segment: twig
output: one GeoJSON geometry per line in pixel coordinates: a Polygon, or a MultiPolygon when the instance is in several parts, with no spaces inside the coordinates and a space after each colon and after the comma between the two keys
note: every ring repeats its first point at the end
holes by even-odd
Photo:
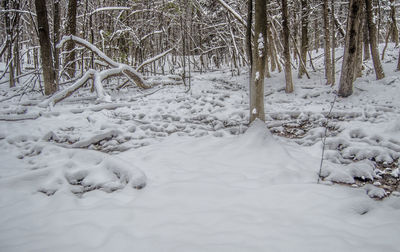
{"type": "Polygon", "coordinates": [[[324,136],[322,142],[323,146],[322,147],[322,152],[320,166],[318,175],[318,179],[317,183],[319,184],[321,180],[322,167],[323,165],[325,148],[326,144],[327,133],[328,129],[328,125],[330,116],[333,109],[338,96],[336,91],[333,93],[335,94],[333,102],[331,103],[331,107],[329,111],[329,112],[326,117],[327,119],[325,127],[324,136]]]}

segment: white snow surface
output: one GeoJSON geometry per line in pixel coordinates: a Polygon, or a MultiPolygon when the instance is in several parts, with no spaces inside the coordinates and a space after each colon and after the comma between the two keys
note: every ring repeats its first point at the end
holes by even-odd
{"type": "MultiPolygon", "coordinates": [[[[82,90],[51,108],[35,106],[45,99],[39,95],[10,99],[0,104],[0,251],[186,251],[306,251],[400,251],[398,240],[400,221],[400,194],[397,190],[390,195],[377,182],[383,172],[377,170],[374,161],[398,166],[386,171],[395,178],[399,176],[398,158],[400,151],[400,73],[393,71],[398,51],[390,44],[384,63],[386,78],[379,81],[367,69],[355,85],[354,94],[348,98],[339,98],[335,104],[330,119],[327,115],[334,97],[334,88],[324,85],[322,67],[311,73],[312,80],[295,78],[295,93],[284,94],[284,73],[272,73],[272,79],[265,79],[265,108],[268,122],[256,121],[248,127],[249,110],[247,88],[248,74],[231,77],[229,70],[193,76],[191,93],[185,93],[182,86],[164,86],[152,95],[140,94],[135,87],[115,92],[105,85],[113,103],[100,103],[88,98],[90,92],[82,90]],[[317,184],[325,123],[329,126],[323,170],[324,183],[317,184]],[[355,179],[374,181],[374,185],[356,186],[355,179]],[[295,138],[291,139],[276,136],[287,129],[295,138]],[[348,186],[334,184],[330,181],[352,184],[348,186]],[[307,125],[302,131],[297,125],[307,125]]],[[[16,90],[0,90],[2,98],[16,90]]]]}

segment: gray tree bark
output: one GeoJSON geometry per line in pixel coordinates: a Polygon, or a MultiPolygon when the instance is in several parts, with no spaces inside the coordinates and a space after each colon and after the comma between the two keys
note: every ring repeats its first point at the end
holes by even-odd
{"type": "Polygon", "coordinates": [[[363,24],[363,31],[364,49],[364,60],[369,60],[370,58],[370,49],[368,25],[366,17],[365,16],[367,15],[364,15],[363,24]]]}
{"type": "Polygon", "coordinates": [[[400,71],[400,51],[399,49],[399,54],[397,67],[397,71],[400,71]]]}
{"type": "MultiPolygon", "coordinates": [[[[66,27],[67,27],[66,31],[66,35],[76,35],[76,26],[77,4],[77,0],[69,0],[68,2],[67,19],[66,27]]],[[[75,45],[74,41],[69,41],[66,45],[65,49],[68,52],[65,59],[65,66],[67,67],[67,71],[66,71],[70,78],[73,78],[75,75],[75,45]]]]}
{"type": "Polygon", "coordinates": [[[53,36],[53,46],[55,74],[55,80],[57,87],[59,82],[58,77],[58,70],[60,62],[59,61],[59,50],[57,47],[57,43],[59,42],[60,36],[60,25],[61,21],[60,16],[61,15],[60,10],[60,5],[59,0],[53,0],[53,20],[54,24],[53,25],[54,29],[53,36]]]}
{"type": "Polygon", "coordinates": [[[338,95],[344,97],[350,96],[352,94],[353,90],[354,73],[355,71],[358,41],[360,20],[360,16],[362,11],[363,4],[363,0],[350,0],[347,25],[346,31],[344,53],[341,73],[339,85],[339,90],[338,95]]]}
{"type": "Polygon", "coordinates": [[[253,58],[253,62],[251,71],[250,86],[250,123],[257,118],[265,122],[264,99],[264,78],[266,55],[266,46],[267,36],[265,33],[265,28],[267,24],[266,15],[266,0],[256,0],[255,5],[255,37],[254,46],[252,52],[253,58]]]}
{"type": "Polygon", "coordinates": [[[51,49],[51,46],[49,34],[49,28],[47,16],[46,0],[35,0],[35,4],[37,17],[38,28],[39,36],[40,50],[42,66],[44,81],[45,95],[49,95],[54,93],[57,89],[57,86],[55,82],[55,74],[51,49]]]}
{"type": "Polygon", "coordinates": [[[376,77],[378,80],[384,78],[385,76],[381,63],[379,55],[377,39],[376,24],[375,26],[372,10],[372,0],[365,0],[366,10],[367,20],[369,33],[370,47],[374,66],[376,77]]]}
{"type": "Polygon", "coordinates": [[[390,13],[392,24],[391,22],[391,27],[392,35],[391,33],[392,43],[393,41],[396,45],[396,47],[399,43],[399,32],[397,27],[396,14],[395,0],[390,0],[391,15],[390,13]]]}
{"type": "Polygon", "coordinates": [[[309,17],[308,19],[309,11],[309,4],[307,0],[301,0],[301,9],[302,7],[301,14],[301,49],[300,55],[301,53],[301,59],[304,64],[300,64],[298,76],[300,79],[304,74],[306,69],[305,69],[307,57],[308,47],[308,29],[309,17]]]}
{"type": "Polygon", "coordinates": [[[336,70],[335,63],[335,52],[336,44],[335,25],[335,10],[334,1],[332,0],[331,3],[331,20],[332,38],[332,85],[336,84],[335,83],[335,74],[336,70]]]}
{"type": "Polygon", "coordinates": [[[282,15],[283,21],[282,25],[283,29],[283,45],[284,47],[283,54],[285,61],[285,78],[286,82],[285,93],[289,93],[293,92],[293,84],[292,79],[291,66],[289,38],[290,35],[288,15],[288,9],[287,0],[282,0],[282,15]]]}
{"type": "Polygon", "coordinates": [[[328,4],[328,0],[324,0],[323,3],[323,10],[324,30],[324,45],[325,65],[325,77],[327,81],[326,84],[331,86],[332,82],[332,61],[330,51],[330,43],[331,45],[330,38],[329,15],[328,4]]]}
{"type": "Polygon", "coordinates": [[[6,11],[10,9],[10,0],[4,0],[3,2],[3,6],[4,10],[6,10],[4,14],[4,22],[6,33],[7,39],[6,37],[7,49],[7,60],[6,64],[8,64],[9,78],[9,84],[10,88],[15,86],[14,75],[14,66],[12,61],[13,49],[12,43],[13,45],[12,38],[13,37],[11,23],[8,11],[6,11]]]}

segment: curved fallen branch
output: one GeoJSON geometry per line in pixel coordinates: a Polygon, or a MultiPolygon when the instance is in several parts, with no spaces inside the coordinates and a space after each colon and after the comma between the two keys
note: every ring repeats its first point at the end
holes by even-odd
{"type": "Polygon", "coordinates": [[[126,64],[116,62],[103,53],[102,51],[92,44],[85,40],[75,36],[72,35],[68,36],[64,36],[57,46],[57,48],[61,48],[67,41],[72,41],[85,47],[95,53],[105,65],[112,67],[109,69],[99,71],[92,69],[90,69],[80,78],[71,86],[58,92],[51,97],[42,102],[39,106],[43,107],[52,106],[73,94],[77,90],[85,84],[88,80],[92,79],[98,98],[103,101],[110,102],[111,98],[105,91],[102,84],[102,81],[110,77],[115,76],[125,76],[130,82],[135,83],[139,88],[147,89],[152,87],[146,83],[141,74],[137,72],[134,68],[126,64]]]}
{"type": "MultiPolygon", "coordinates": [[[[71,86],[58,92],[38,105],[42,107],[52,106],[73,94],[77,90],[85,84],[88,80],[92,79],[94,88],[95,89],[99,100],[109,102],[111,102],[111,97],[106,93],[102,84],[102,81],[110,77],[117,76],[124,76],[131,82],[144,89],[150,88],[152,83],[147,82],[137,70],[163,57],[172,51],[174,47],[152,58],[145,61],[136,69],[126,64],[116,62],[110,58],[94,45],[87,41],[78,37],[71,35],[67,36],[64,36],[57,46],[57,48],[61,48],[68,41],[72,41],[90,50],[98,56],[99,60],[96,60],[97,63],[101,63],[101,65],[110,67],[109,69],[98,71],[94,69],[90,69],[71,86]]],[[[169,79],[168,83],[172,81],[169,79]]]]}

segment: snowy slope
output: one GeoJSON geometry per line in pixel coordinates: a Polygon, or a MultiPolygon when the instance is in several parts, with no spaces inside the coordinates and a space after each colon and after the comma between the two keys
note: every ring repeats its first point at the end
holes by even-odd
{"type": "MultiPolygon", "coordinates": [[[[20,99],[16,97],[0,103],[0,243],[0,251],[260,251],[399,251],[398,234],[400,223],[399,170],[398,161],[400,150],[400,73],[392,71],[398,50],[390,45],[384,64],[387,77],[378,82],[366,67],[365,76],[356,81],[354,95],[346,99],[338,98],[328,116],[336,87],[324,86],[321,69],[311,73],[312,80],[295,78],[295,93],[284,94],[282,73],[273,73],[272,79],[266,79],[265,95],[267,120],[266,125],[258,121],[248,129],[247,75],[231,77],[229,70],[193,76],[192,92],[188,93],[181,86],[165,86],[153,94],[141,94],[134,87],[111,93],[113,103],[98,103],[84,90],[50,109],[35,106],[44,98],[32,93],[20,99]],[[325,158],[321,173],[325,178],[322,184],[317,184],[325,125],[328,125],[325,158]],[[370,199],[381,196],[388,196],[381,200],[370,199]],[[344,186],[329,181],[349,184],[344,186]]],[[[3,89],[0,95],[6,98],[18,91],[3,89]]]]}

